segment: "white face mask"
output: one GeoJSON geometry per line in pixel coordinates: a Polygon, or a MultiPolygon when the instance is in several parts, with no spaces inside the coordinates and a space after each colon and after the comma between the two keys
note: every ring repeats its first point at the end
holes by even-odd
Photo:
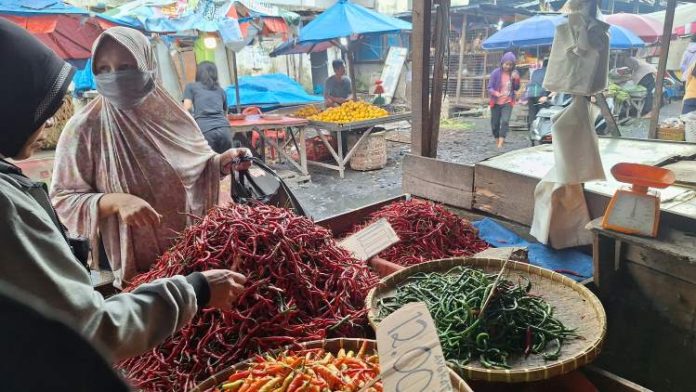
{"type": "Polygon", "coordinates": [[[142,103],[147,96],[154,88],[154,80],[152,71],[130,70],[112,72],[95,75],[97,91],[109,101],[117,107],[123,109],[132,108],[142,103]]]}

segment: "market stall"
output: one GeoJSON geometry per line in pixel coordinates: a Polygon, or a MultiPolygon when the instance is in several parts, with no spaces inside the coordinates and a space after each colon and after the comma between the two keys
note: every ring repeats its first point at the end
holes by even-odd
{"type": "Polygon", "coordinates": [[[356,151],[359,150],[368,139],[373,131],[380,126],[411,120],[411,113],[403,113],[390,115],[378,118],[344,123],[313,120],[309,120],[309,126],[313,127],[317,130],[317,134],[331,154],[331,156],[335,164],[316,161],[308,161],[309,164],[332,169],[338,171],[341,178],[343,178],[345,170],[348,164],[356,151]],[[349,134],[354,133],[359,129],[362,133],[354,144],[346,151],[343,150],[343,141],[349,134]],[[337,141],[337,148],[334,148],[323,131],[331,132],[336,135],[337,141]]]}
{"type": "Polygon", "coordinates": [[[241,133],[247,135],[251,135],[253,131],[259,136],[261,143],[258,149],[263,154],[265,150],[265,144],[267,144],[302,174],[298,181],[306,181],[310,179],[310,175],[307,166],[307,154],[305,142],[305,128],[309,122],[304,119],[294,117],[278,115],[250,115],[237,119],[233,116],[230,117],[230,125],[232,133],[241,133]],[[275,130],[282,129],[285,133],[284,141],[280,141],[277,137],[272,137],[264,130],[269,129],[275,130]],[[299,160],[288,153],[288,146],[294,146],[299,154],[299,160]]]}

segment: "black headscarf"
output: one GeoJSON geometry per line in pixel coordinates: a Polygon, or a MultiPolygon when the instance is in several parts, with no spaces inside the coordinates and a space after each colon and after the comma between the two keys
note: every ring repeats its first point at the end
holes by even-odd
{"type": "Polygon", "coordinates": [[[27,31],[11,22],[0,17],[0,85],[2,89],[0,96],[0,154],[10,158],[17,155],[31,135],[59,109],[74,72],[73,68],[27,31]]]}

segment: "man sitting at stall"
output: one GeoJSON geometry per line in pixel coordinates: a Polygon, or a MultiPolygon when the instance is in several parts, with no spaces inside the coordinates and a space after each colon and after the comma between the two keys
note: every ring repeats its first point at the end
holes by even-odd
{"type": "Polygon", "coordinates": [[[324,92],[325,105],[328,107],[338,106],[347,101],[352,99],[352,87],[350,78],[346,76],[346,71],[344,62],[339,59],[332,62],[332,67],[334,71],[334,75],[328,78],[325,83],[324,92]]]}

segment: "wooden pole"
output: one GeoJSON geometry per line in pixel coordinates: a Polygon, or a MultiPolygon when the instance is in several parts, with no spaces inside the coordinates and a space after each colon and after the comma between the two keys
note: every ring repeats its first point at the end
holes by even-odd
{"type": "Polygon", "coordinates": [[[241,112],[240,95],[238,77],[238,71],[236,57],[236,52],[232,51],[232,61],[233,65],[232,66],[234,70],[234,83],[235,87],[236,105],[236,110],[239,115],[241,112]]]}
{"type": "Polygon", "coordinates": [[[435,55],[433,71],[433,81],[429,115],[431,132],[430,145],[429,152],[427,156],[433,158],[437,158],[437,147],[439,135],[440,117],[442,108],[443,92],[444,63],[446,51],[446,47],[448,44],[450,0],[440,0],[437,10],[435,32],[435,55]]]}
{"type": "Polygon", "coordinates": [[[349,70],[349,74],[351,81],[351,92],[354,100],[357,100],[357,82],[355,78],[355,65],[353,53],[353,47],[352,43],[349,43],[348,48],[347,55],[349,70]]]}
{"type": "Polygon", "coordinates": [[[670,45],[676,5],[677,0],[668,0],[665,19],[663,28],[663,32],[660,43],[661,47],[657,76],[656,77],[656,84],[653,101],[653,106],[648,137],[651,139],[655,139],[657,135],[657,128],[659,120],[659,116],[663,95],[663,85],[670,45]]]}
{"type": "Polygon", "coordinates": [[[461,37],[459,45],[459,54],[457,74],[457,80],[455,96],[456,98],[456,103],[459,103],[461,94],[462,76],[462,69],[464,61],[464,54],[466,46],[466,31],[468,15],[464,14],[463,16],[461,37]]]}
{"type": "Polygon", "coordinates": [[[431,130],[429,126],[429,72],[431,12],[432,0],[414,1],[412,13],[412,32],[411,36],[412,52],[412,111],[413,115],[412,126],[412,154],[429,157],[431,130]]]}

